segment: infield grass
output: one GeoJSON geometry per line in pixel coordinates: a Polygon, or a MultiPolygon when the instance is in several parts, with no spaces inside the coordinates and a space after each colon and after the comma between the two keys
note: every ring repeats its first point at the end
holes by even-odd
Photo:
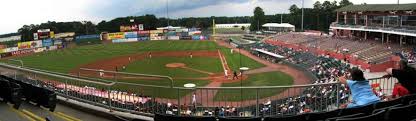
{"type": "MultiPolygon", "coordinates": [[[[243,79],[242,85],[243,87],[252,86],[275,86],[292,85],[293,83],[293,78],[287,74],[286,74],[282,72],[277,71],[273,72],[269,72],[249,75],[248,79],[244,80],[243,79]]],[[[251,99],[256,99],[256,89],[243,89],[242,92],[242,98],[241,97],[241,90],[239,89],[223,89],[225,90],[220,90],[218,91],[216,97],[215,95],[215,100],[228,101],[235,101],[251,99]]],[[[275,89],[263,89],[259,90],[259,98],[262,98],[272,96],[278,94],[286,89],[284,88],[278,88],[280,89],[273,88],[275,89]]],[[[238,82],[233,82],[235,83],[226,83],[222,84],[222,87],[240,87],[242,83],[238,82]]]]}

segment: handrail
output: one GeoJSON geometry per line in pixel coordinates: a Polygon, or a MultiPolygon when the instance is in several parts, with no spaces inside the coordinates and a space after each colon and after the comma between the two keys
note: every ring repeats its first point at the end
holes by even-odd
{"type": "Polygon", "coordinates": [[[78,78],[83,79],[91,80],[95,80],[103,82],[113,83],[117,83],[116,82],[109,80],[102,79],[96,78],[92,78],[81,76],[77,76],[69,74],[68,74],[57,72],[50,71],[38,69],[34,68],[26,67],[25,68],[33,70],[45,72],[54,74],[66,76],[78,78]]]}
{"type": "MultiPolygon", "coordinates": [[[[188,89],[190,88],[178,87],[174,87],[172,84],[171,87],[154,85],[147,85],[134,83],[122,82],[116,82],[105,80],[102,81],[107,81],[112,83],[108,84],[100,82],[92,81],[90,80],[95,80],[86,77],[82,77],[88,79],[83,79],[76,76],[60,73],[56,72],[46,71],[38,69],[29,68],[25,67],[26,68],[21,68],[11,65],[3,63],[0,63],[0,66],[6,67],[8,68],[15,69],[23,71],[27,71],[35,73],[57,77],[62,78],[75,80],[79,81],[95,83],[103,85],[125,84],[140,86],[145,86],[154,87],[165,88],[184,89],[188,89]]],[[[269,86],[264,86],[236,87],[196,87],[192,89],[241,89],[239,88],[246,89],[255,89],[262,88],[266,89],[277,88],[291,88],[308,87],[315,86],[330,85],[339,84],[339,82],[330,82],[332,83],[316,84],[295,85],[289,85],[269,86]]],[[[172,77],[166,76],[157,75],[143,74],[139,74],[123,72],[107,71],[102,71],[100,72],[115,73],[130,75],[153,77],[167,78],[172,80],[173,81],[172,77]]],[[[368,79],[369,81],[373,80],[382,79],[385,77],[377,77],[379,78],[374,78],[368,79]]],[[[92,71],[95,69],[91,69],[81,68],[81,70],[88,70],[92,71]]]]}
{"type": "Polygon", "coordinates": [[[18,70],[23,71],[34,73],[38,73],[38,74],[50,76],[55,77],[71,80],[75,80],[78,81],[91,83],[101,85],[107,86],[111,86],[115,84],[115,82],[109,83],[110,84],[94,81],[83,79],[78,78],[74,77],[67,76],[55,74],[41,71],[29,69],[27,68],[14,67],[16,66],[6,64],[4,63],[0,63],[0,66],[7,68],[14,69],[18,70]]]}
{"type": "Polygon", "coordinates": [[[168,76],[159,75],[145,74],[134,73],[122,72],[112,71],[104,70],[94,69],[84,68],[80,68],[80,70],[88,71],[101,72],[109,73],[118,74],[128,75],[137,76],[151,77],[166,78],[170,80],[171,82],[170,86],[171,86],[172,89],[174,87],[173,83],[174,85],[174,81],[172,77],[168,76]]]}
{"type": "Polygon", "coordinates": [[[24,64],[22,60],[13,59],[9,59],[7,60],[12,61],[19,62],[21,65],[21,67],[24,67],[24,64]]]}

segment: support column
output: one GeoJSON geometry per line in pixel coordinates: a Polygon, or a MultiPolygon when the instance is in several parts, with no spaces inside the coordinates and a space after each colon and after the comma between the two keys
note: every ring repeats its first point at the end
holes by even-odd
{"type": "Polygon", "coordinates": [[[347,13],[345,13],[344,16],[344,24],[347,25],[347,13]]]}
{"type": "Polygon", "coordinates": [[[357,25],[357,14],[355,14],[354,17],[354,24],[357,25]]]}
{"type": "Polygon", "coordinates": [[[368,24],[368,15],[365,15],[365,25],[367,28],[368,24]]]}
{"type": "Polygon", "coordinates": [[[384,44],[384,33],[382,33],[382,44],[384,44]]]}
{"type": "Polygon", "coordinates": [[[389,35],[391,34],[387,34],[387,42],[385,43],[390,43],[389,40],[389,35]]]}
{"type": "Polygon", "coordinates": [[[400,46],[404,45],[403,44],[403,35],[400,35],[400,46]]]}
{"type": "Polygon", "coordinates": [[[339,12],[337,12],[336,22],[339,23],[339,12]]]}
{"type": "Polygon", "coordinates": [[[385,16],[383,16],[382,22],[382,26],[384,29],[385,25],[385,16]]]}
{"type": "Polygon", "coordinates": [[[365,34],[364,39],[367,40],[367,33],[368,32],[364,31],[365,34]]]}
{"type": "Polygon", "coordinates": [[[403,21],[403,16],[399,16],[400,21],[400,25],[398,26],[402,27],[403,21]]]}

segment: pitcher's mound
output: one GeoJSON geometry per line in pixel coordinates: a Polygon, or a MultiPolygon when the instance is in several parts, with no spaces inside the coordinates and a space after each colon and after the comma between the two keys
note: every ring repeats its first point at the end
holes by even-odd
{"type": "Polygon", "coordinates": [[[183,63],[171,63],[164,65],[169,68],[176,68],[183,67],[187,66],[183,63]]]}

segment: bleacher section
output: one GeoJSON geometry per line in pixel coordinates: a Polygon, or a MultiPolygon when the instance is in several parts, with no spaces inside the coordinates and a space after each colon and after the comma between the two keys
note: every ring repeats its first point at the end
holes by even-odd
{"type": "Polygon", "coordinates": [[[190,117],[180,116],[164,115],[159,114],[155,115],[155,121],[161,121],[168,120],[175,121],[190,120],[211,121],[215,121],[216,118],[220,121],[261,121],[262,119],[265,121],[408,121],[416,119],[416,95],[409,95],[394,100],[383,102],[376,103],[374,104],[356,108],[349,108],[341,109],[325,112],[316,112],[306,113],[298,115],[289,115],[269,117],[237,118],[210,117],[190,117]]]}
{"type": "Polygon", "coordinates": [[[355,55],[359,58],[373,64],[377,64],[385,62],[389,60],[391,56],[398,52],[408,50],[412,47],[402,46],[402,47],[397,44],[383,44],[379,41],[373,40],[364,40],[355,38],[351,39],[345,38],[336,38],[324,36],[318,36],[308,35],[300,33],[288,33],[273,37],[271,40],[275,41],[279,41],[283,42],[287,44],[292,44],[301,45],[306,47],[317,48],[323,50],[335,52],[355,55]]]}

